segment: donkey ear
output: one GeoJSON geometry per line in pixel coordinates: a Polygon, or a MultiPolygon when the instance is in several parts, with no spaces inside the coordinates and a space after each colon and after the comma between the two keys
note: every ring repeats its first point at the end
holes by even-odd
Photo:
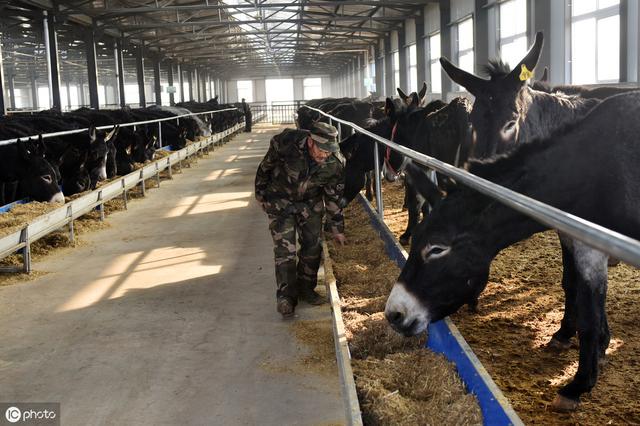
{"type": "Polygon", "coordinates": [[[539,81],[544,82],[548,82],[549,67],[545,67],[543,71],[543,73],[539,81]]]}
{"type": "Polygon", "coordinates": [[[534,43],[533,45],[525,56],[515,68],[505,78],[510,80],[519,84],[523,84],[528,80],[533,77],[533,72],[538,62],[542,50],[544,37],[542,32],[537,32],[534,43]]]}
{"type": "Polygon", "coordinates": [[[397,91],[401,99],[406,102],[406,101],[408,97],[400,88],[397,88],[397,91]]]}
{"type": "Polygon", "coordinates": [[[94,143],[97,139],[96,130],[95,126],[93,125],[94,124],[90,125],[88,129],[89,137],[89,141],[90,143],[94,143]]]}
{"type": "Polygon", "coordinates": [[[474,96],[481,92],[487,81],[472,74],[457,67],[444,57],[440,57],[440,61],[441,65],[450,78],[455,82],[468,90],[474,96]]]}
{"type": "Polygon", "coordinates": [[[120,127],[121,126],[117,125],[113,127],[113,128],[110,132],[105,135],[104,141],[107,142],[116,137],[119,131],[120,127]]]}
{"type": "Polygon", "coordinates": [[[391,118],[395,116],[395,106],[393,102],[390,98],[386,97],[385,103],[384,112],[386,116],[391,118]]]}
{"type": "Polygon", "coordinates": [[[24,160],[28,160],[30,156],[30,154],[27,148],[23,142],[19,139],[17,139],[16,144],[17,150],[20,157],[20,158],[24,160]]]}
{"type": "Polygon", "coordinates": [[[37,152],[39,156],[45,157],[46,151],[46,147],[44,143],[42,134],[40,134],[38,138],[37,145],[36,143],[37,148],[37,152]]]}
{"type": "Polygon", "coordinates": [[[418,94],[419,99],[421,100],[425,97],[427,90],[427,86],[426,82],[423,82],[423,85],[421,89],[418,94]]]}

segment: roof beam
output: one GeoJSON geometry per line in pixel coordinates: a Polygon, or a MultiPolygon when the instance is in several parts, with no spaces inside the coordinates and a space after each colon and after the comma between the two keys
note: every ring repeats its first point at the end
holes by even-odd
{"type": "MultiPolygon", "coordinates": [[[[240,9],[244,8],[249,9],[268,9],[291,8],[298,9],[300,4],[296,1],[291,2],[269,3],[251,3],[229,4],[220,3],[212,4],[174,5],[170,5],[162,7],[150,6],[146,6],[123,8],[93,9],[91,10],[96,13],[97,18],[111,17],[116,16],[175,11],[190,11],[240,9]]],[[[350,6],[364,6],[371,7],[384,6],[389,7],[412,8],[419,6],[423,6],[428,2],[417,0],[392,0],[388,1],[362,0],[342,0],[316,1],[306,2],[305,7],[350,6]]]]}
{"type": "MultiPolygon", "coordinates": [[[[142,23],[116,26],[111,24],[105,24],[104,27],[116,27],[123,31],[146,29],[169,28],[178,27],[213,26],[226,27],[229,25],[256,25],[266,23],[283,23],[313,25],[324,25],[329,21],[352,22],[402,22],[406,19],[416,17],[415,15],[404,15],[402,16],[368,17],[366,16],[337,16],[326,19],[314,18],[290,19],[271,19],[267,20],[253,19],[241,19],[237,20],[233,19],[223,20],[193,20],[185,22],[170,22],[142,23]]],[[[366,26],[361,29],[366,31],[366,26]]]]}

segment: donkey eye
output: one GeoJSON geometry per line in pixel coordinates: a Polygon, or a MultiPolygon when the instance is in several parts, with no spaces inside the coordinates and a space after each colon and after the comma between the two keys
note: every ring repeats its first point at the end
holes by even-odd
{"type": "Polygon", "coordinates": [[[510,121],[504,126],[504,130],[507,131],[511,130],[515,127],[516,123],[516,121],[510,121]]]}
{"type": "Polygon", "coordinates": [[[50,184],[54,181],[53,180],[51,175],[44,175],[40,177],[40,178],[48,184],[50,184]]]}
{"type": "Polygon", "coordinates": [[[422,254],[423,259],[425,262],[442,257],[446,255],[450,252],[451,248],[447,246],[432,245],[428,245],[423,249],[422,254]]]}

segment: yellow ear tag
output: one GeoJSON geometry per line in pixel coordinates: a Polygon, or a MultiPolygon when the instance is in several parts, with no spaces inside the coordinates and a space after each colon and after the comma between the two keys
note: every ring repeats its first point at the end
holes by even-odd
{"type": "Polygon", "coordinates": [[[522,64],[521,67],[521,72],[519,76],[520,81],[524,81],[523,82],[533,77],[533,72],[528,69],[525,64],[522,64]]]}

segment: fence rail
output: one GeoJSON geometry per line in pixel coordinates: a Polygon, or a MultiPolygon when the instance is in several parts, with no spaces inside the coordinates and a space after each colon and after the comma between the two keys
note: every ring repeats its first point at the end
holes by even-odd
{"type": "MultiPolygon", "coordinates": [[[[327,117],[332,121],[349,126],[355,131],[367,135],[375,141],[374,146],[377,199],[382,200],[378,192],[381,187],[378,154],[378,142],[410,158],[418,163],[431,168],[452,178],[458,182],[470,187],[532,218],[573,238],[581,241],[599,250],[626,262],[636,267],[640,267],[640,242],[615,231],[610,230],[601,226],[496,184],[436,159],[397,144],[379,136],[353,123],[340,119],[315,108],[304,106],[327,117]]],[[[378,213],[383,218],[383,207],[380,201],[378,213]]]]}

